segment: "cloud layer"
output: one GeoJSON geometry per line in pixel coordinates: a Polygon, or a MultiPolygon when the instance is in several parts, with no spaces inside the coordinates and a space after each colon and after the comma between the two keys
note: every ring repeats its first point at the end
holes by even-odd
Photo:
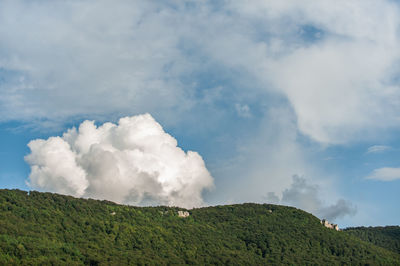
{"type": "MultiPolygon", "coordinates": [[[[203,103],[199,91],[209,87],[210,73],[217,73],[216,87],[222,84],[230,87],[224,98],[234,97],[239,98],[245,94],[258,96],[254,91],[265,91],[285,97],[296,115],[299,131],[322,144],[343,143],[372,136],[382,129],[397,127],[400,96],[397,67],[400,56],[398,49],[400,42],[398,31],[400,16],[398,5],[394,1],[369,0],[363,1],[351,0],[338,4],[332,1],[313,3],[311,1],[254,1],[250,3],[226,0],[217,5],[214,1],[180,1],[146,2],[120,1],[116,4],[105,1],[88,2],[84,1],[3,1],[0,5],[0,74],[0,120],[21,119],[60,119],[88,115],[106,117],[116,113],[175,113],[170,118],[186,112],[203,103]]],[[[239,115],[247,117],[251,114],[246,101],[235,107],[239,115]]]]}
{"type": "Polygon", "coordinates": [[[106,123],[98,127],[91,121],[84,121],[77,130],[73,128],[64,133],[62,137],[51,137],[47,140],[39,139],[31,141],[28,145],[32,152],[24,158],[31,165],[31,172],[29,178],[29,184],[32,188],[76,196],[111,200],[119,203],[144,205],[163,204],[191,208],[203,205],[202,191],[213,187],[213,179],[206,168],[203,160],[198,153],[191,151],[185,152],[177,146],[177,141],[163,130],[161,126],[148,114],[121,118],[117,124],[106,123]]]}

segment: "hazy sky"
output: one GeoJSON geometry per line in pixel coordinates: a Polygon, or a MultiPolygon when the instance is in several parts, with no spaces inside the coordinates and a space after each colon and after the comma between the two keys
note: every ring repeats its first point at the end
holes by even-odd
{"type": "Polygon", "coordinates": [[[400,3],[392,0],[326,1],[287,0],[221,1],[14,1],[0,1],[0,187],[50,191],[85,197],[104,198],[129,204],[175,204],[187,207],[248,202],[267,202],[295,206],[311,212],[321,218],[328,218],[343,226],[400,224],[400,90],[400,3]]]}

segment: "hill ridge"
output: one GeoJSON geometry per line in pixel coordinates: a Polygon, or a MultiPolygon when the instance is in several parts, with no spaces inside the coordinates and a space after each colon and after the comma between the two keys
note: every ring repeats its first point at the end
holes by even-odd
{"type": "Polygon", "coordinates": [[[331,265],[377,264],[391,265],[400,263],[400,255],[362,240],[345,232],[340,232],[326,228],[321,224],[319,219],[311,214],[296,208],[277,205],[251,203],[211,206],[186,210],[191,214],[184,218],[178,216],[178,211],[185,208],[160,206],[154,207],[141,207],[122,205],[107,201],[88,199],[78,199],[71,196],[33,191],[29,192],[18,190],[0,190],[0,264],[67,265],[115,265],[144,264],[151,265],[180,264],[206,264],[258,265],[263,264],[304,265],[308,264],[331,265]]]}

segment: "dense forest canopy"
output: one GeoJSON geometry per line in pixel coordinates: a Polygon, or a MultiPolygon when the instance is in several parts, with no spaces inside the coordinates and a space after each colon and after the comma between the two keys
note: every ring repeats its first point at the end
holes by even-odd
{"type": "MultiPolygon", "coordinates": [[[[174,207],[138,207],[119,205],[111,202],[76,198],[51,193],[29,192],[17,190],[0,190],[0,264],[81,265],[110,265],[133,264],[146,265],[181,264],[226,264],[230,265],[241,264],[283,264],[298,265],[307,264],[330,265],[334,264],[349,265],[391,265],[400,264],[400,258],[398,245],[392,248],[380,244],[386,236],[381,231],[375,234],[367,234],[372,239],[366,239],[359,233],[362,229],[339,231],[325,228],[315,216],[295,208],[276,205],[247,203],[247,204],[219,206],[187,210],[174,207]],[[189,216],[184,218],[178,215],[179,211],[189,212],[189,216]]],[[[390,236],[398,244],[398,226],[390,236]]]]}
{"type": "Polygon", "coordinates": [[[345,232],[358,237],[362,240],[370,242],[376,245],[387,249],[400,254],[400,226],[387,226],[383,227],[359,227],[349,228],[345,229],[345,232]]]}

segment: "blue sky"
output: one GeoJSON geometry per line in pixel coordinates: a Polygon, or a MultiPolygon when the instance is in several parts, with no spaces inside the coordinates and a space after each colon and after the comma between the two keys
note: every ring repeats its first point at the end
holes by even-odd
{"type": "Polygon", "coordinates": [[[342,226],[399,224],[400,182],[400,128],[399,45],[400,5],[392,1],[314,1],[254,1],[250,4],[237,1],[152,1],[138,2],[126,1],[89,3],[85,1],[56,2],[52,1],[2,1],[0,7],[0,187],[7,188],[50,190],[58,193],[57,186],[29,186],[30,166],[23,158],[31,152],[27,145],[31,140],[62,136],[69,128],[78,127],[84,120],[95,120],[98,127],[107,122],[117,123],[119,118],[149,113],[177,142],[184,151],[193,150],[200,154],[213,179],[214,189],[204,189],[202,199],[206,205],[248,202],[271,202],[299,207],[323,218],[329,217],[342,226]]]}

